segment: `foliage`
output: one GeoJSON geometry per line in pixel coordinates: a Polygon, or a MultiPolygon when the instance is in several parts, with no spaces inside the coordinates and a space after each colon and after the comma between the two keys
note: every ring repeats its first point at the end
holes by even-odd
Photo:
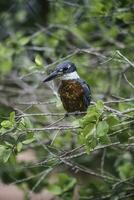
{"type": "Polygon", "coordinates": [[[87,113],[86,116],[83,117],[80,123],[82,127],[82,131],[80,134],[80,140],[83,140],[83,142],[86,146],[89,151],[95,148],[99,143],[102,144],[106,144],[110,142],[110,139],[107,134],[110,128],[108,122],[107,124],[107,119],[105,116],[101,116],[103,115],[103,111],[104,107],[103,102],[99,102],[96,104],[97,105],[89,108],[87,113]]]}
{"type": "Polygon", "coordinates": [[[73,199],[109,199],[113,200],[124,199],[133,199],[134,163],[133,150],[134,142],[134,135],[133,131],[134,123],[133,94],[134,84],[133,76],[134,72],[133,51],[134,46],[133,39],[134,26],[133,24],[134,10],[133,1],[129,0],[117,1],[113,0],[109,1],[100,0],[88,1],[67,1],[61,0],[55,1],[43,1],[31,0],[30,2],[22,0],[16,2],[11,0],[9,2],[3,1],[0,2],[0,19],[1,23],[0,32],[0,130],[0,177],[2,182],[8,184],[13,183],[22,189],[28,196],[30,191],[36,192],[40,192],[45,189],[50,191],[60,199],[68,200],[73,199]],[[67,117],[57,94],[58,81],[47,84],[41,83],[44,78],[57,64],[66,59],[70,60],[76,64],[78,72],[82,78],[90,85],[92,93],[92,102],[85,114],[71,115],[67,117]],[[32,151],[33,159],[28,154],[29,150],[32,151]],[[23,153],[27,155],[27,159],[22,159],[23,153]]]}

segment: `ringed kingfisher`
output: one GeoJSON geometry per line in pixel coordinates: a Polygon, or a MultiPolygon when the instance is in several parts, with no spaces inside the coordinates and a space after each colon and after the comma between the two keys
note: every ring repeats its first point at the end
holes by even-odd
{"type": "Polygon", "coordinates": [[[86,111],[89,105],[90,105],[91,97],[90,87],[89,86],[84,80],[80,79],[79,74],[78,76],[77,70],[75,64],[69,61],[65,61],[55,67],[55,70],[46,77],[43,82],[47,82],[52,80],[56,78],[57,77],[61,77],[61,82],[59,86],[58,92],[64,108],[68,113],[73,112],[82,112],[86,111]]]}

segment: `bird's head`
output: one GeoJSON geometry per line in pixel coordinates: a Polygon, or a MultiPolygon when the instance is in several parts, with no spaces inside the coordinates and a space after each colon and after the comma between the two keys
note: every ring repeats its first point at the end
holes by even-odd
{"type": "Polygon", "coordinates": [[[56,78],[56,77],[60,77],[64,76],[66,79],[67,75],[68,77],[72,74],[76,73],[76,68],[75,64],[69,61],[65,61],[63,62],[58,65],[57,66],[52,73],[51,73],[45,78],[43,82],[47,82],[52,80],[56,78]]]}

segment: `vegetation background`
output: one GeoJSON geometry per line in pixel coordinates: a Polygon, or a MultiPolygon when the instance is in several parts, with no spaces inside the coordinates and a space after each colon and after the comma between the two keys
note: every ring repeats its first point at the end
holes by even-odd
{"type": "MultiPolygon", "coordinates": [[[[0,195],[4,195],[8,194],[11,200],[11,194],[5,191],[2,187],[7,187],[7,191],[12,187],[16,188],[14,199],[20,199],[24,197],[27,199],[51,199],[76,200],[80,199],[97,200],[114,200],[125,199],[134,200],[134,194],[134,96],[134,5],[133,0],[70,0],[66,1],[62,0],[16,0],[0,0],[0,120],[1,124],[0,131],[0,177],[2,188],[0,195]],[[85,116],[76,116],[70,115],[65,118],[65,112],[57,94],[57,89],[59,81],[43,84],[44,77],[59,63],[66,59],[70,60],[76,64],[79,73],[82,79],[86,80],[90,86],[92,91],[92,102],[85,116]],[[23,197],[17,197],[17,187],[23,192],[23,197]]],[[[2,199],[6,199],[5,195],[2,199]]]]}

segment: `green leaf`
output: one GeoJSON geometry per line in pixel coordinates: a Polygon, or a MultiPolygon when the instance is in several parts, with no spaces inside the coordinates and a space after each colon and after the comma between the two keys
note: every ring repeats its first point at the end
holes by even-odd
{"type": "Polygon", "coordinates": [[[80,135],[80,142],[85,145],[87,152],[87,153],[91,152],[89,151],[94,148],[94,146],[95,148],[97,144],[96,129],[96,124],[92,123],[91,123],[84,128],[83,129],[80,135]]]}
{"type": "Polygon", "coordinates": [[[0,145],[0,159],[1,159],[6,148],[4,145],[0,145]]]}
{"type": "Polygon", "coordinates": [[[34,139],[36,138],[31,138],[29,139],[28,139],[22,142],[22,143],[26,145],[31,143],[36,140],[34,139]]]}
{"type": "Polygon", "coordinates": [[[56,195],[58,195],[62,194],[62,190],[60,186],[56,185],[50,185],[48,188],[49,191],[56,195]]]}
{"type": "Polygon", "coordinates": [[[112,114],[110,114],[107,118],[106,120],[108,124],[110,129],[114,128],[112,127],[118,124],[119,123],[119,119],[116,115],[112,114]]]}
{"type": "Polygon", "coordinates": [[[94,15],[99,14],[103,14],[104,12],[104,4],[102,4],[102,3],[97,1],[97,2],[94,3],[91,7],[91,11],[92,15],[96,14],[94,15]]]}
{"type": "Polygon", "coordinates": [[[96,138],[93,134],[92,136],[87,142],[86,140],[85,146],[87,154],[89,154],[91,150],[93,150],[97,145],[98,144],[97,137],[96,138]]]}
{"type": "Polygon", "coordinates": [[[87,126],[86,126],[83,131],[84,135],[85,135],[85,139],[89,139],[95,134],[96,130],[96,125],[95,124],[91,124],[87,126]]]}
{"type": "Polygon", "coordinates": [[[20,141],[17,145],[17,147],[16,147],[18,152],[20,152],[21,151],[23,146],[21,142],[20,141]]]}
{"type": "Polygon", "coordinates": [[[121,12],[117,13],[116,17],[119,19],[121,19],[126,23],[130,23],[131,20],[132,22],[133,18],[133,14],[130,12],[124,12],[120,13],[121,12]]]}
{"type": "Polygon", "coordinates": [[[5,164],[9,159],[12,152],[11,149],[5,149],[4,153],[3,154],[3,160],[5,164]]]}
{"type": "Polygon", "coordinates": [[[23,118],[21,118],[21,120],[19,124],[19,127],[20,129],[33,128],[33,126],[29,118],[27,117],[23,118]]]}
{"type": "Polygon", "coordinates": [[[14,111],[10,113],[10,119],[9,117],[10,122],[14,125],[15,121],[15,112],[14,111]]]}
{"type": "Polygon", "coordinates": [[[105,144],[110,144],[111,140],[110,139],[108,136],[109,135],[107,135],[99,137],[99,142],[104,145],[105,144]]]}
{"type": "Polygon", "coordinates": [[[64,188],[63,192],[65,192],[73,188],[76,183],[76,179],[75,178],[71,178],[71,180],[69,182],[64,188]]]}
{"type": "Polygon", "coordinates": [[[129,142],[129,136],[130,138],[129,134],[129,130],[125,131],[120,134],[117,134],[117,136],[118,140],[122,143],[126,143],[129,142]]]}
{"type": "Polygon", "coordinates": [[[69,190],[73,188],[76,183],[76,179],[72,177],[71,177],[64,173],[60,173],[58,178],[59,178],[57,182],[55,184],[51,185],[48,187],[49,191],[50,191],[55,194],[57,195],[61,195],[63,193],[68,191],[69,190]]]}
{"type": "Polygon", "coordinates": [[[42,58],[38,53],[35,58],[35,62],[38,66],[42,66],[43,64],[43,59],[42,58]]]}
{"type": "Polygon", "coordinates": [[[98,110],[102,111],[104,109],[104,105],[103,100],[102,102],[101,100],[97,102],[96,107],[98,110]]]}
{"type": "Polygon", "coordinates": [[[6,128],[2,127],[0,130],[0,134],[2,135],[8,130],[6,128]]]}
{"type": "Polygon", "coordinates": [[[21,46],[23,46],[27,44],[29,42],[30,38],[28,37],[21,37],[18,42],[21,46]]]}
{"type": "Polygon", "coordinates": [[[6,59],[1,59],[0,62],[0,66],[3,66],[1,67],[0,68],[0,73],[1,71],[4,75],[5,74],[9,73],[12,67],[12,62],[11,58],[9,59],[4,58],[6,59]]]}
{"type": "Polygon", "coordinates": [[[13,127],[15,122],[15,112],[11,112],[10,115],[9,120],[5,120],[1,122],[2,129],[3,128],[5,128],[0,131],[3,131],[4,133],[4,129],[7,129],[8,129],[13,127]]]}
{"type": "Polygon", "coordinates": [[[12,127],[12,122],[8,120],[5,120],[1,122],[1,125],[2,127],[7,129],[12,127]]]}
{"type": "Polygon", "coordinates": [[[85,129],[84,127],[80,134],[82,141],[85,142],[88,138],[92,136],[92,133],[91,135],[93,128],[94,130],[94,124],[90,124],[86,126],[85,125],[85,129]]]}
{"type": "Polygon", "coordinates": [[[96,123],[96,122],[100,116],[101,115],[101,111],[96,108],[97,107],[92,107],[91,109],[90,107],[90,111],[89,109],[87,113],[80,121],[80,125],[83,127],[84,127],[89,124],[92,123],[96,123]]]}
{"type": "Polygon", "coordinates": [[[129,162],[126,162],[124,163],[117,168],[117,172],[118,171],[121,178],[124,179],[131,177],[133,177],[134,175],[134,167],[133,163],[129,162]]]}
{"type": "Polygon", "coordinates": [[[104,136],[108,133],[109,127],[108,123],[105,121],[100,121],[97,126],[97,136],[100,137],[104,136]]]}
{"type": "Polygon", "coordinates": [[[13,146],[14,145],[6,141],[5,142],[6,146],[12,148],[13,146]]]}

